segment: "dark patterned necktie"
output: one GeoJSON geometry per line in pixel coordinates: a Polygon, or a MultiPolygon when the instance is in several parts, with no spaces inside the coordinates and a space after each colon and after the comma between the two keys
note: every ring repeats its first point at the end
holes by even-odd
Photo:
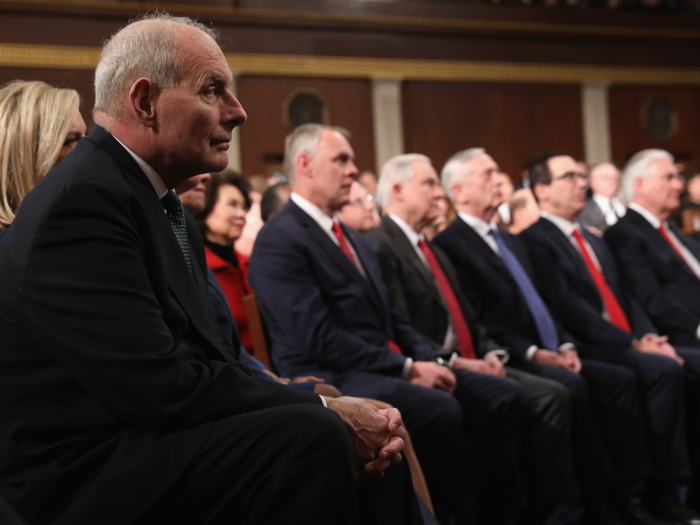
{"type": "Polygon", "coordinates": [[[161,200],[162,204],[166,211],[167,216],[170,222],[191,275],[194,280],[190,255],[189,246],[184,209],[179,198],[174,190],[170,190],[161,200]]]}

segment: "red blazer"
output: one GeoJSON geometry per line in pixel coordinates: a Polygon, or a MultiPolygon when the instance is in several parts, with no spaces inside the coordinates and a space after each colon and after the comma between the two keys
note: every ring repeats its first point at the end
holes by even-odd
{"type": "Polygon", "coordinates": [[[207,264],[215,275],[222,289],[228,300],[229,306],[238,328],[243,346],[250,352],[253,353],[253,343],[243,297],[252,293],[252,289],[248,283],[249,258],[237,252],[234,252],[240,268],[235,268],[229,263],[217,255],[207,247],[205,247],[207,264]]]}

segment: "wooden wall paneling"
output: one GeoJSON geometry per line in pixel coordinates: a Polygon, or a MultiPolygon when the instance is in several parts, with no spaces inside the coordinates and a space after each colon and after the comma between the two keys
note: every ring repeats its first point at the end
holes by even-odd
{"type": "Polygon", "coordinates": [[[700,170],[700,88],[691,87],[613,86],[609,88],[609,109],[612,149],[614,161],[624,163],[637,151],[648,148],[658,148],[668,150],[682,161],[690,171],[700,170]],[[670,140],[662,142],[654,141],[642,126],[642,114],[647,103],[652,97],[665,97],[677,111],[677,131],[670,140]]]}
{"type": "Polygon", "coordinates": [[[329,124],[346,128],[352,135],[351,143],[355,151],[357,167],[361,170],[375,170],[374,139],[372,117],[371,85],[369,80],[341,79],[298,78],[243,76],[237,79],[238,97],[248,115],[248,121],[240,128],[242,167],[244,175],[264,174],[281,163],[284,147],[284,139],[290,131],[284,124],[283,115],[283,105],[286,98],[297,89],[310,88],[316,91],[327,104],[329,117],[329,124]]]}
{"type": "Polygon", "coordinates": [[[409,81],[403,84],[403,116],[406,152],[422,153],[430,157],[439,172],[450,155],[470,147],[484,147],[515,182],[520,181],[523,164],[538,154],[551,150],[565,150],[578,159],[584,155],[581,107],[581,87],[573,85],[547,85],[409,81]]]}

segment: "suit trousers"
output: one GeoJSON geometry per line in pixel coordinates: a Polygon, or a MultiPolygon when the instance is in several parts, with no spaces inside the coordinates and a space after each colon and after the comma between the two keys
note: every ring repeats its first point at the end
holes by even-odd
{"type": "Polygon", "coordinates": [[[522,435],[523,445],[518,455],[519,462],[522,466],[521,473],[526,498],[529,506],[539,509],[546,508],[558,503],[575,498],[578,493],[573,468],[570,443],[571,417],[571,401],[565,387],[558,382],[510,367],[506,367],[507,377],[515,380],[522,385],[532,399],[534,416],[529,421],[522,435]]]}
{"type": "Polygon", "coordinates": [[[513,492],[516,486],[507,487],[514,481],[513,436],[532,415],[532,403],[525,389],[512,379],[494,377],[461,370],[454,370],[458,383],[453,396],[441,390],[415,385],[400,377],[386,376],[368,372],[352,372],[335,376],[334,383],[344,394],[379,399],[391,404],[400,410],[424,472],[436,508],[452,508],[459,511],[470,512],[472,505],[469,496],[477,498],[485,508],[490,498],[499,497],[498,510],[504,509],[503,501],[509,501],[508,491],[513,492]]]}
{"type": "Polygon", "coordinates": [[[626,368],[582,358],[582,371],[578,374],[561,368],[520,361],[514,365],[535,374],[557,381],[568,390],[573,407],[571,448],[573,452],[576,475],[584,504],[593,512],[602,505],[602,495],[612,487],[629,487],[651,474],[651,465],[645,431],[645,422],[636,375],[626,368]]]}
{"type": "Polygon", "coordinates": [[[684,370],[673,359],[663,356],[622,348],[594,346],[588,346],[581,350],[587,358],[624,367],[636,373],[641,388],[651,461],[655,478],[661,481],[671,481],[687,478],[690,473],[688,452],[685,433],[684,370]]]}
{"type": "Polygon", "coordinates": [[[388,470],[384,479],[355,483],[353,450],[345,424],[332,410],[312,405],[291,405],[228,417],[214,423],[209,438],[180,479],[135,523],[140,524],[177,522],[194,524],[269,523],[339,524],[376,523],[422,523],[408,468],[401,464],[388,470]]]}

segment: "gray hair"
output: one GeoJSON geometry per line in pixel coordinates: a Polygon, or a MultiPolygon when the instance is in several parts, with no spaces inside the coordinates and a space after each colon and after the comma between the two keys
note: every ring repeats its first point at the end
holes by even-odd
{"type": "Polygon", "coordinates": [[[649,174],[649,169],[652,164],[658,160],[664,159],[674,163],[674,158],[670,153],[664,150],[658,149],[647,149],[639,152],[631,157],[624,168],[621,183],[621,191],[623,196],[627,203],[632,202],[636,195],[634,181],[639,178],[646,178],[649,174]]]}
{"type": "Polygon", "coordinates": [[[456,153],[450,157],[442,169],[441,176],[442,183],[448,198],[454,201],[454,197],[451,190],[451,186],[453,185],[455,176],[462,165],[476,157],[483,154],[487,154],[485,148],[470,148],[456,153]]]}
{"type": "Polygon", "coordinates": [[[394,184],[408,182],[414,177],[415,173],[413,166],[413,162],[424,162],[429,165],[432,165],[431,161],[427,156],[420,154],[403,154],[391,158],[382,167],[378,183],[376,199],[377,203],[380,207],[386,207],[390,202],[394,184]]]}
{"type": "MultiPolygon", "coordinates": [[[[118,119],[123,108],[126,95],[134,81],[142,77],[148,78],[161,89],[175,88],[181,80],[184,70],[184,64],[180,56],[177,39],[172,28],[165,25],[146,26],[128,31],[122,29],[113,35],[104,43],[100,59],[95,72],[94,84],[95,94],[95,111],[99,110],[114,118],[118,119]]],[[[161,21],[184,25],[198,29],[219,43],[218,31],[187,17],[176,17],[164,12],[155,12],[130,20],[128,26],[136,22],[147,21],[161,21]]]]}
{"type": "Polygon", "coordinates": [[[295,175],[295,170],[297,158],[303,153],[307,154],[314,157],[317,151],[321,136],[322,130],[327,130],[337,132],[349,140],[351,135],[347,130],[343,128],[313,123],[307,123],[299,126],[292,131],[285,139],[285,147],[283,165],[284,172],[290,184],[294,185],[295,175]]]}

